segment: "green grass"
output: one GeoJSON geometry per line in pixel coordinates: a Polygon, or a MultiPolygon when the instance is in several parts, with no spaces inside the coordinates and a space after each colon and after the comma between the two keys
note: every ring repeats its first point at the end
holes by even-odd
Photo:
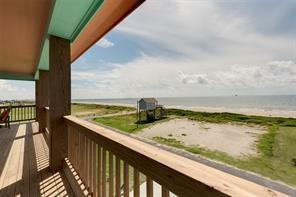
{"type": "Polygon", "coordinates": [[[136,114],[130,114],[128,115],[121,115],[108,117],[104,117],[94,118],[93,121],[100,123],[107,126],[115,128],[128,133],[135,133],[156,123],[157,122],[142,124],[136,124],[137,120],[136,114]]]}
{"type": "Polygon", "coordinates": [[[200,112],[196,112],[187,110],[173,109],[168,109],[167,113],[171,116],[184,117],[188,118],[192,120],[202,121],[214,123],[225,123],[232,122],[248,124],[253,124],[265,126],[270,126],[275,125],[279,126],[296,127],[296,119],[291,118],[271,117],[260,116],[246,115],[230,113],[218,113],[200,112]]]}
{"type": "Polygon", "coordinates": [[[102,115],[119,113],[124,112],[134,111],[136,109],[132,107],[120,106],[108,105],[90,104],[76,103],[72,103],[71,108],[71,112],[73,115],[81,117],[86,116],[98,116],[102,115]]]}

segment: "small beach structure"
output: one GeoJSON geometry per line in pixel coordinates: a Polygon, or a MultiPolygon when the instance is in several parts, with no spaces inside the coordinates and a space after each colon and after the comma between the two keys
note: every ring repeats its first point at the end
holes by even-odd
{"type": "Polygon", "coordinates": [[[163,106],[158,104],[158,100],[154,98],[141,98],[137,103],[137,121],[139,122],[143,121],[142,118],[141,114],[143,113],[147,116],[145,116],[145,121],[153,121],[158,119],[162,119],[165,115],[165,110],[163,106]]]}

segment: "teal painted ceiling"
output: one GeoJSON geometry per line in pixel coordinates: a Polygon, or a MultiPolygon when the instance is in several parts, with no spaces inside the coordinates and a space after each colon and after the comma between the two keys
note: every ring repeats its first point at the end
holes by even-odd
{"type": "Polygon", "coordinates": [[[96,12],[98,11],[104,0],[56,0],[54,6],[51,19],[50,21],[46,38],[44,42],[37,70],[35,76],[35,80],[38,80],[39,75],[38,70],[49,70],[49,43],[48,36],[53,35],[67,39],[73,42],[89,21],[96,12]]]}

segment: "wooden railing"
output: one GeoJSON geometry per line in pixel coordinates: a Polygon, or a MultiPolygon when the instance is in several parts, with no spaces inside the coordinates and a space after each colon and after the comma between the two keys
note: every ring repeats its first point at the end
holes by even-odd
{"type": "Polygon", "coordinates": [[[49,143],[50,128],[50,115],[49,117],[50,113],[49,115],[50,112],[49,107],[46,107],[44,108],[45,112],[45,121],[44,126],[45,126],[44,130],[46,138],[46,139],[49,143]]]}
{"type": "Polygon", "coordinates": [[[156,189],[154,182],[156,182],[162,187],[158,189],[159,195],[154,195],[164,197],[173,196],[173,193],[178,196],[216,196],[285,196],[275,191],[248,181],[223,172],[191,160],[161,149],[120,133],[109,130],[72,116],[66,116],[65,118],[68,129],[68,156],[67,160],[73,168],[88,191],[91,195],[103,197],[108,196],[123,196],[128,197],[132,190],[135,197],[140,196],[140,185],[145,183],[146,189],[146,196],[152,197],[156,189]]]}
{"type": "Polygon", "coordinates": [[[1,113],[5,110],[9,108],[10,108],[10,122],[20,122],[25,121],[36,120],[36,106],[34,105],[22,105],[18,106],[1,106],[0,109],[0,113],[1,113]]]}

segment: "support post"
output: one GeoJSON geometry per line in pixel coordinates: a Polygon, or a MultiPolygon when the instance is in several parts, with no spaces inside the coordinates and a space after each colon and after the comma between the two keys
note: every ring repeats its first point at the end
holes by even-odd
{"type": "Polygon", "coordinates": [[[59,37],[54,36],[50,36],[49,49],[49,61],[50,69],[49,74],[50,78],[49,93],[50,123],[50,167],[53,172],[57,172],[63,168],[63,162],[68,153],[68,141],[67,128],[63,117],[66,115],[70,115],[71,93],[71,71],[70,64],[71,66],[70,53],[70,41],[59,37]]]}
{"type": "Polygon", "coordinates": [[[45,107],[48,107],[49,105],[49,72],[47,71],[39,71],[39,80],[35,82],[35,87],[36,113],[36,119],[39,123],[39,132],[43,132],[45,131],[46,123],[46,114],[45,107]]]}

